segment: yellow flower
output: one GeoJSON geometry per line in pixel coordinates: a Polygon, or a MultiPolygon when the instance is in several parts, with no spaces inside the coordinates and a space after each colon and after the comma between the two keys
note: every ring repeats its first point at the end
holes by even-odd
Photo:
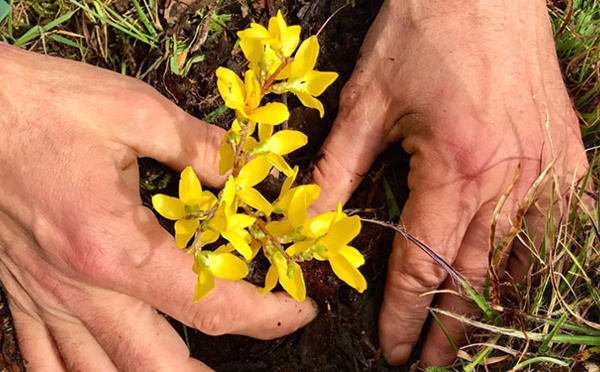
{"type": "Polygon", "coordinates": [[[221,279],[234,281],[243,279],[248,273],[248,268],[246,263],[241,259],[230,253],[234,249],[229,245],[222,246],[213,252],[207,251],[201,251],[196,254],[193,270],[198,276],[195,290],[194,303],[200,300],[210,293],[215,285],[215,277],[221,279]]]}
{"type": "Polygon", "coordinates": [[[235,250],[239,252],[247,261],[251,259],[253,255],[252,250],[249,243],[253,240],[246,229],[254,224],[256,218],[248,215],[236,213],[237,208],[237,204],[235,200],[236,195],[236,184],[234,178],[230,176],[220,196],[220,203],[214,215],[206,224],[205,229],[202,233],[201,239],[202,244],[208,244],[217,240],[220,234],[225,239],[229,241],[235,250]]]}
{"type": "Polygon", "coordinates": [[[285,251],[291,256],[310,251],[310,256],[322,261],[328,260],[335,274],[342,280],[352,287],[362,293],[367,287],[366,281],[358,269],[365,261],[361,253],[355,248],[347,244],[359,234],[361,227],[360,218],[356,216],[349,217],[341,212],[341,204],[338,203],[338,211],[321,214],[306,220],[302,225],[302,229],[305,239],[294,244],[285,251]]]}
{"type": "Polygon", "coordinates": [[[219,67],[216,72],[218,79],[217,83],[218,89],[227,107],[235,110],[238,118],[248,119],[253,122],[270,125],[276,125],[281,123],[289,118],[288,107],[281,103],[269,103],[262,107],[258,107],[262,98],[261,88],[254,71],[250,70],[246,71],[244,83],[236,73],[227,68],[219,67]]]}
{"type": "Polygon", "coordinates": [[[316,36],[311,36],[303,42],[295,56],[293,63],[287,66],[277,77],[282,79],[288,78],[287,82],[281,83],[284,90],[292,92],[297,95],[304,106],[318,110],[322,118],[324,114],[324,109],[322,103],[315,98],[324,92],[324,90],[337,79],[338,74],[334,72],[326,72],[314,70],[319,52],[319,44],[316,36]]]}
{"type": "Polygon", "coordinates": [[[284,156],[304,146],[308,141],[307,136],[299,131],[287,130],[283,130],[273,134],[273,127],[268,125],[259,125],[259,137],[260,141],[254,145],[248,144],[251,149],[248,154],[252,156],[263,156],[274,166],[289,177],[292,173],[292,169],[282,156],[284,156]]]}
{"type": "Polygon", "coordinates": [[[358,269],[365,261],[361,253],[356,248],[346,245],[359,234],[361,227],[360,219],[357,215],[351,217],[345,217],[333,224],[328,233],[319,243],[326,247],[325,253],[317,253],[323,258],[328,260],[335,274],[342,280],[361,293],[368,287],[365,279],[358,269]]]}
{"type": "Polygon", "coordinates": [[[265,157],[257,157],[246,164],[242,167],[238,175],[234,180],[236,189],[236,194],[241,201],[262,212],[267,216],[271,215],[272,206],[259,191],[252,187],[264,180],[268,174],[270,169],[269,163],[265,157]]]}
{"type": "Polygon", "coordinates": [[[259,68],[271,74],[278,68],[281,63],[281,58],[285,58],[290,57],[297,47],[299,43],[301,28],[300,26],[287,26],[281,11],[278,11],[277,16],[270,19],[268,29],[256,23],[252,23],[248,29],[238,32],[238,36],[240,39],[240,46],[244,54],[250,63],[250,68],[257,73],[259,68]]]}
{"type": "Polygon", "coordinates": [[[269,232],[275,236],[282,238],[286,237],[285,242],[293,240],[301,237],[306,237],[305,232],[305,224],[307,220],[307,209],[315,202],[319,195],[321,190],[319,186],[315,184],[303,185],[292,188],[291,187],[296,177],[299,167],[295,167],[291,177],[288,177],[284,183],[279,197],[273,204],[273,211],[284,215],[286,219],[269,222],[266,227],[269,232]]]}
{"type": "MultiPolygon", "coordinates": [[[[222,176],[234,167],[235,154],[233,146],[237,146],[241,140],[241,135],[240,133],[242,129],[241,125],[238,120],[234,120],[231,127],[227,133],[226,133],[221,142],[221,146],[219,150],[219,171],[222,176]]],[[[247,129],[248,131],[242,150],[247,151],[254,149],[257,145],[257,143],[255,139],[251,137],[254,131],[256,126],[254,123],[250,123],[250,128],[247,129]]],[[[266,125],[266,127],[272,127],[271,125],[266,125]]]]}
{"type": "Polygon", "coordinates": [[[260,293],[265,293],[271,291],[276,285],[278,281],[287,293],[293,298],[300,302],[304,301],[306,297],[306,290],[301,267],[295,262],[287,262],[281,253],[277,252],[270,258],[272,264],[267,273],[265,280],[265,287],[259,290],[260,293]]]}
{"type": "Polygon", "coordinates": [[[156,211],[164,217],[172,220],[176,220],[175,227],[175,233],[176,245],[180,248],[185,248],[190,239],[194,236],[199,225],[199,221],[206,218],[206,213],[214,206],[217,201],[216,197],[208,191],[203,191],[199,180],[191,167],[189,166],[182,171],[179,186],[179,198],[176,198],[161,194],[154,195],[152,199],[152,203],[156,211]]]}

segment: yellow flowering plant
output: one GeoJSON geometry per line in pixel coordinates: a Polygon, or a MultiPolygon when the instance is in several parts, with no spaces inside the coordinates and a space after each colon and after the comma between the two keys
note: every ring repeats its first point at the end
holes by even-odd
{"type": "Polygon", "coordinates": [[[216,278],[227,280],[240,280],[248,274],[248,264],[261,250],[271,264],[261,292],[271,291],[278,283],[298,302],[306,298],[306,289],[300,263],[314,259],[329,262],[334,273],[342,280],[361,293],[367,288],[366,281],[358,269],[365,261],[360,252],[349,244],[360,232],[361,224],[359,216],[346,216],[339,203],[337,210],[309,217],[307,211],[319,196],[320,186],[312,184],[292,187],[298,174],[298,167],[292,168],[283,157],[308,143],[307,135],[295,130],[274,130],[290,117],[287,106],[279,102],[262,103],[266,95],[292,92],[307,107],[317,109],[322,117],[324,113],[323,104],[316,98],[339,76],[334,72],[314,71],[319,51],[318,39],[313,35],[300,44],[300,26],[288,26],[280,11],[277,16],[270,19],[268,28],[254,23],[247,29],[238,33],[241,49],[249,63],[243,79],[231,70],[221,67],[216,70],[218,90],[228,108],[235,110],[236,118],[222,140],[219,156],[220,173],[229,175],[223,190],[216,196],[208,191],[203,191],[199,179],[190,166],[182,172],[179,187],[179,198],[158,194],[152,198],[154,209],[164,217],[175,221],[175,244],[195,256],[193,270],[198,276],[194,302],[201,300],[214,288],[216,278]],[[255,187],[269,175],[273,166],[286,177],[277,200],[269,201],[255,187]],[[222,237],[227,243],[213,251],[206,249],[207,245],[215,242],[222,237]]]}

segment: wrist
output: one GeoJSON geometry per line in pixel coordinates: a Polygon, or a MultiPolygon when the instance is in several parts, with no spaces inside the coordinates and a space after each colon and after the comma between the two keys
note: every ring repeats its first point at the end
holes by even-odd
{"type": "Polygon", "coordinates": [[[524,0],[508,2],[501,0],[432,0],[428,1],[418,0],[385,0],[384,8],[391,13],[404,17],[404,19],[417,24],[425,20],[452,17],[467,19],[479,18],[491,21],[496,17],[505,18],[507,14],[519,18],[529,17],[533,16],[537,17],[542,14],[547,17],[547,5],[546,0],[524,0]]]}

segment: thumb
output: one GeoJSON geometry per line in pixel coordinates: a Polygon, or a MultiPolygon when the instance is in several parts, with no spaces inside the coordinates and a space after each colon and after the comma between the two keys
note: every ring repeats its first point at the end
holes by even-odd
{"type": "Polygon", "coordinates": [[[140,98],[134,98],[126,104],[128,108],[125,117],[119,120],[124,123],[114,130],[114,135],[118,141],[123,143],[132,149],[138,157],[143,156],[153,158],[177,170],[182,170],[187,166],[192,165],[202,182],[208,186],[217,187],[222,185],[225,179],[218,171],[218,152],[222,138],[225,133],[223,129],[195,118],[182,110],[159,93],[148,86],[140,98]]]}
{"type": "Polygon", "coordinates": [[[321,149],[322,157],[318,162],[313,172],[313,182],[321,186],[322,190],[320,197],[311,209],[318,213],[334,209],[339,200],[343,205],[350,197],[370,168],[379,154],[385,150],[390,141],[387,135],[386,124],[387,110],[378,103],[385,102],[383,93],[365,83],[360,82],[361,78],[355,72],[351,80],[347,83],[342,91],[340,98],[339,114],[334,123],[331,131],[321,149]]]}

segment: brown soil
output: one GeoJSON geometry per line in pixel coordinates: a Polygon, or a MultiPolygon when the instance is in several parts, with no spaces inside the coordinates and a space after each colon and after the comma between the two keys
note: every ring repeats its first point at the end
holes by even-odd
{"type": "MultiPolygon", "coordinates": [[[[352,243],[365,254],[367,261],[362,270],[369,284],[369,289],[361,295],[336,278],[327,264],[312,261],[303,264],[309,296],[316,300],[320,309],[319,317],[306,328],[277,340],[261,341],[239,336],[210,337],[190,328],[186,330],[192,355],[219,371],[400,371],[408,368],[391,368],[383,359],[377,336],[377,319],[384,288],[387,260],[394,234],[377,226],[364,224],[362,234],[352,243]]],[[[291,155],[290,161],[300,165],[305,171],[304,181],[308,180],[311,167],[319,156],[319,148],[326,137],[336,115],[339,92],[351,74],[363,39],[380,6],[380,1],[359,1],[352,7],[342,0],[325,0],[308,2],[274,0],[267,3],[254,3],[251,10],[264,23],[281,8],[289,23],[303,26],[303,37],[315,34],[333,12],[344,7],[329,23],[319,37],[321,48],[318,69],[338,72],[341,78],[323,94],[326,116],[321,120],[314,110],[305,109],[295,98],[290,98],[288,103],[291,109],[290,128],[300,130],[309,136],[309,145],[291,155]]],[[[240,72],[244,71],[243,56],[231,54],[236,30],[232,27],[224,37],[205,45],[210,52],[207,62],[196,66],[190,75],[197,79],[196,83],[170,75],[164,85],[158,84],[157,88],[173,98],[185,109],[200,117],[204,117],[223,103],[216,96],[215,69],[219,66],[226,66],[240,72]]],[[[397,146],[386,153],[376,163],[346,207],[359,210],[364,215],[386,220],[392,199],[386,197],[384,183],[388,183],[400,210],[407,196],[406,179],[408,156],[397,146]]],[[[259,260],[251,269],[250,281],[262,286],[268,263],[259,260]]],[[[271,177],[263,186],[262,193],[276,195],[280,181],[271,177]]],[[[242,17],[237,3],[225,10],[238,15],[235,19],[241,29],[247,26],[249,19],[242,17]]],[[[215,124],[227,126],[231,121],[230,112],[215,119],[215,124]]],[[[148,160],[144,160],[142,170],[159,166],[148,160]]],[[[176,329],[185,337],[183,328],[178,322],[171,320],[176,329]]],[[[175,192],[176,182],[171,182],[166,189],[175,192]]],[[[177,181],[177,174],[172,174],[171,179],[177,181]]],[[[164,221],[167,228],[172,228],[168,221],[164,221]]],[[[149,201],[150,194],[144,200],[149,201]]]]}
{"type": "MultiPolygon", "coordinates": [[[[169,319],[182,336],[188,339],[191,355],[219,371],[401,371],[408,368],[392,368],[385,363],[377,340],[377,319],[384,288],[387,259],[390,251],[393,233],[365,223],[362,234],[352,244],[362,251],[367,261],[362,270],[370,286],[364,294],[359,294],[336,278],[327,264],[309,262],[303,263],[309,296],[317,301],[320,311],[318,318],[306,328],[277,340],[261,341],[239,336],[210,337],[190,328],[186,330],[175,320],[169,319]]],[[[186,78],[172,74],[166,69],[155,70],[143,79],[197,118],[209,118],[214,124],[226,127],[232,120],[231,110],[215,116],[213,112],[223,104],[216,91],[215,69],[223,65],[239,72],[245,69],[243,55],[233,53],[237,31],[247,27],[253,18],[264,24],[281,8],[289,24],[300,24],[303,28],[303,37],[314,35],[335,11],[342,8],[331,20],[320,35],[321,53],[317,69],[338,72],[341,76],[321,97],[325,107],[326,116],[321,120],[315,110],[305,109],[294,97],[288,97],[291,114],[288,127],[302,131],[309,136],[309,145],[290,156],[290,163],[299,164],[304,171],[303,180],[309,181],[311,168],[319,156],[319,149],[326,137],[336,116],[340,90],[351,74],[363,39],[381,4],[381,0],[272,0],[224,2],[220,12],[234,15],[226,31],[214,38],[209,36],[201,49],[207,55],[205,62],[195,64],[186,78]]],[[[383,155],[368,174],[346,207],[357,210],[364,216],[387,220],[392,205],[396,204],[400,210],[407,196],[406,179],[409,158],[397,145],[383,155]],[[386,197],[385,184],[395,197],[386,197]]],[[[150,159],[140,159],[141,193],[145,204],[150,206],[150,197],[157,192],[176,194],[178,174],[150,159]]],[[[23,371],[23,364],[16,343],[7,303],[3,295],[0,304],[0,318],[5,325],[1,334],[0,371],[23,371]]],[[[124,44],[118,48],[135,68],[147,65],[163,52],[137,43],[132,45],[124,44]]],[[[177,15],[168,32],[184,38],[193,34],[196,28],[185,25],[186,12],[177,15]]],[[[251,268],[249,281],[263,285],[267,262],[258,260],[251,268]]],[[[261,190],[267,197],[276,195],[281,180],[270,177],[261,190]]],[[[87,63],[108,67],[91,43],[87,63]]],[[[49,54],[65,57],[70,55],[49,42],[49,54]]],[[[173,228],[171,221],[160,220],[171,233],[173,228]]]]}

